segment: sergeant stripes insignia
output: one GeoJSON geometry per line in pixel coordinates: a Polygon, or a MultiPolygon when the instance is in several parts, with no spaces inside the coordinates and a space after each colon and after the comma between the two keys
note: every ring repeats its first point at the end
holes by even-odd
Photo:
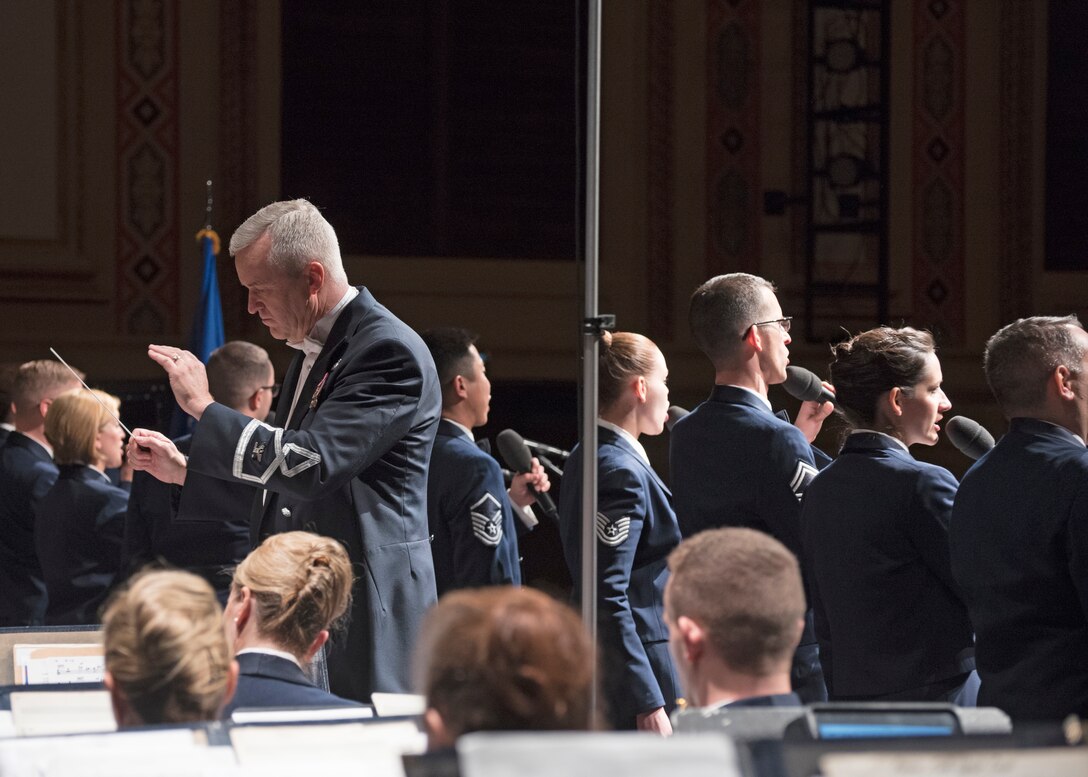
{"type": "Polygon", "coordinates": [[[630,518],[626,516],[611,519],[602,513],[598,513],[596,517],[596,533],[600,542],[609,547],[616,547],[628,539],[630,527],[630,518]]]}
{"type": "Polygon", "coordinates": [[[501,505],[497,499],[489,493],[488,492],[470,508],[470,515],[473,533],[475,537],[488,547],[496,547],[503,538],[502,513],[501,505]]]}
{"type": "Polygon", "coordinates": [[[818,470],[806,462],[799,460],[796,468],[790,483],[790,489],[794,494],[798,501],[800,501],[806,489],[818,473],[818,470]]]}

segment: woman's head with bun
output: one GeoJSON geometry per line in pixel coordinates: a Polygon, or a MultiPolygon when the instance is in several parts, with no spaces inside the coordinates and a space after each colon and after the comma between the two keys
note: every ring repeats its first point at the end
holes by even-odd
{"type": "Polygon", "coordinates": [[[648,338],[640,334],[629,332],[606,332],[602,335],[599,346],[599,391],[600,417],[627,429],[636,437],[640,434],[656,435],[663,431],[668,409],[667,365],[659,348],[648,338]]]}
{"type": "Polygon", "coordinates": [[[305,532],[295,531],[272,535],[247,556],[235,570],[225,616],[228,636],[233,640],[236,651],[246,647],[269,647],[291,653],[303,663],[309,660],[327,639],[329,629],[337,626],[350,607],[353,576],[351,563],[343,546],[333,539],[305,532]]]}

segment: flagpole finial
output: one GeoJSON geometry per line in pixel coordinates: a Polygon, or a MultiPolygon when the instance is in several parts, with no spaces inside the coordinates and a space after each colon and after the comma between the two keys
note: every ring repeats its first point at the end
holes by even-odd
{"type": "Polygon", "coordinates": [[[212,215],[213,201],[212,180],[208,179],[206,183],[207,200],[206,201],[206,221],[205,228],[210,230],[212,227],[212,215]]]}

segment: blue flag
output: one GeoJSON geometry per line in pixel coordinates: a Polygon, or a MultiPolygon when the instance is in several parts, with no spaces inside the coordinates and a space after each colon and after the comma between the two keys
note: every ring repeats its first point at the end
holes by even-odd
{"type": "MultiPolygon", "coordinates": [[[[225,336],[220,297],[216,269],[216,259],[220,246],[219,236],[212,229],[203,229],[196,236],[201,245],[203,258],[203,278],[200,297],[193,321],[189,342],[189,350],[206,364],[212,352],[224,344],[225,336]]],[[[183,412],[175,405],[170,432],[171,438],[176,438],[192,432],[193,419],[183,412]]]]}

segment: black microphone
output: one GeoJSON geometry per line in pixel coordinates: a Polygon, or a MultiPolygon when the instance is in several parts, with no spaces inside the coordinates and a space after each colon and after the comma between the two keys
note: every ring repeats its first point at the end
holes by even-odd
{"type": "MultiPolygon", "coordinates": [[[[523,438],[516,432],[507,428],[498,434],[496,440],[499,451],[507,465],[519,473],[526,473],[532,470],[531,453],[523,438]]],[[[546,492],[539,492],[530,485],[530,489],[534,495],[537,503],[543,512],[552,519],[558,520],[558,516],[554,502],[546,492]]]]}
{"type": "Polygon", "coordinates": [[[802,401],[836,402],[835,395],[824,386],[817,375],[802,367],[790,365],[786,369],[787,376],[782,386],[791,396],[802,401]]]}
{"type": "Polygon", "coordinates": [[[673,405],[668,408],[668,417],[666,421],[666,427],[671,431],[677,421],[686,416],[689,412],[689,411],[679,406],[673,405]]]}
{"type": "Polygon", "coordinates": [[[557,456],[564,459],[569,458],[570,452],[565,450],[532,440],[523,438],[523,441],[527,447],[536,452],[557,456]]]}
{"type": "Polygon", "coordinates": [[[955,416],[946,423],[946,433],[948,438],[957,449],[973,460],[977,460],[995,446],[995,439],[988,431],[977,422],[963,416],[955,416]]]}

